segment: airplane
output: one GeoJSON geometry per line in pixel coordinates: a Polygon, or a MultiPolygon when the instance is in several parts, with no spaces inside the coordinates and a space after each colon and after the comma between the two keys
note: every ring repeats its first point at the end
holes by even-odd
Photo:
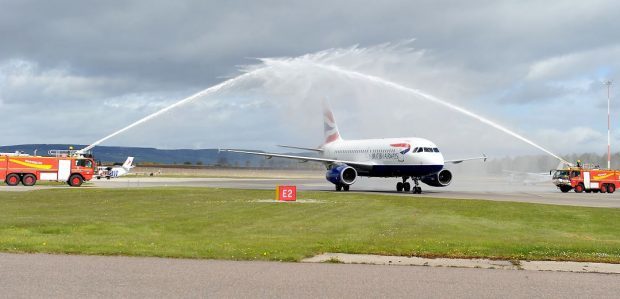
{"type": "Polygon", "coordinates": [[[524,185],[535,185],[541,183],[548,183],[552,181],[552,176],[549,172],[543,173],[539,173],[523,172],[517,171],[501,170],[508,175],[508,180],[512,183],[521,183],[524,185]]]}
{"type": "Polygon", "coordinates": [[[134,157],[128,157],[124,163],[120,166],[116,166],[112,167],[110,166],[101,166],[97,167],[96,178],[100,180],[103,176],[107,179],[123,176],[128,174],[133,167],[134,169],[133,163],[134,157]]]}
{"type": "Polygon", "coordinates": [[[325,101],[323,105],[324,125],[324,143],[317,148],[312,148],[283,145],[278,145],[281,147],[315,152],[320,157],[310,157],[232,149],[220,149],[220,151],[263,156],[269,158],[273,157],[298,160],[302,162],[317,162],[322,163],[327,167],[326,179],[334,184],[336,191],[349,191],[351,186],[356,182],[358,176],[371,177],[399,177],[403,179],[396,184],[396,192],[411,191],[415,194],[421,194],[422,190],[419,184],[420,181],[430,186],[437,187],[446,187],[451,183],[452,173],[444,167],[446,163],[456,164],[470,160],[486,160],[487,156],[453,160],[445,160],[442,154],[434,143],[426,139],[413,137],[376,139],[344,140],[340,135],[334,115],[325,101]],[[413,190],[408,180],[412,180],[414,184],[413,190]]]}

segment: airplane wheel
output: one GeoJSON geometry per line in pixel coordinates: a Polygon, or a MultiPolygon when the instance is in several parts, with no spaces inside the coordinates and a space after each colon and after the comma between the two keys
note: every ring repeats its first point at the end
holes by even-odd
{"type": "Polygon", "coordinates": [[[403,184],[403,188],[405,192],[409,192],[411,190],[411,186],[410,183],[406,182],[403,184]]]}
{"type": "Polygon", "coordinates": [[[349,191],[350,187],[349,185],[344,185],[343,188],[344,191],[349,191]]]}
{"type": "Polygon", "coordinates": [[[422,189],[420,188],[422,187],[414,187],[413,190],[413,194],[421,194],[422,189]]]}
{"type": "Polygon", "coordinates": [[[20,180],[20,179],[19,175],[15,174],[10,174],[6,177],[5,181],[7,185],[11,186],[15,186],[19,184],[20,180]]]}
{"type": "Polygon", "coordinates": [[[35,185],[36,181],[36,176],[35,176],[32,174],[26,174],[22,179],[22,184],[25,186],[31,186],[35,185]]]}
{"type": "Polygon", "coordinates": [[[583,185],[582,184],[578,184],[580,185],[575,186],[574,191],[577,193],[582,193],[585,189],[583,185]]]}
{"type": "Polygon", "coordinates": [[[398,182],[396,185],[396,189],[398,193],[399,192],[403,191],[403,184],[402,182],[398,182]]]}
{"type": "Polygon", "coordinates": [[[342,185],[338,184],[335,185],[336,191],[341,191],[342,189],[342,185]]]}
{"type": "Polygon", "coordinates": [[[607,187],[607,192],[611,194],[612,193],[614,193],[615,189],[616,189],[614,184],[608,184],[607,187]]]}

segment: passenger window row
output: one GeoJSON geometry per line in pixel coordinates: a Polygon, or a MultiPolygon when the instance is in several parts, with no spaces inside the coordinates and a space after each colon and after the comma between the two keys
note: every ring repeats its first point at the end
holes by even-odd
{"type": "MultiPolygon", "coordinates": [[[[336,153],[395,153],[397,149],[380,149],[368,150],[370,149],[362,150],[358,150],[353,149],[349,150],[337,150],[336,153]]],[[[412,150],[412,152],[416,153],[423,152],[433,152],[438,153],[440,152],[438,148],[424,147],[417,147],[412,150]]]]}
{"type": "Polygon", "coordinates": [[[396,152],[396,149],[378,149],[370,150],[368,149],[364,150],[360,150],[352,149],[350,150],[336,150],[336,153],[392,153],[396,152]]]}

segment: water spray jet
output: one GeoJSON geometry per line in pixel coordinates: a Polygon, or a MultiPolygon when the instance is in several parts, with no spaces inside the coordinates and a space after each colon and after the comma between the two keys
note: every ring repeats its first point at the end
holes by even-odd
{"type": "MultiPolygon", "coordinates": [[[[552,156],[561,162],[572,166],[572,164],[559,156],[519,134],[510,130],[509,129],[490,120],[465,109],[447,102],[417,89],[407,87],[391,81],[375,76],[366,74],[359,72],[346,69],[333,65],[329,65],[312,62],[308,62],[307,65],[312,66],[332,72],[341,74],[351,78],[360,79],[371,82],[375,84],[386,86],[425,99],[448,108],[459,112],[475,119],[494,128],[518,139],[552,156]]],[[[263,62],[268,65],[279,64],[284,65],[291,64],[294,62],[270,59],[264,59],[263,62]]]]}
{"type": "Polygon", "coordinates": [[[107,136],[96,141],[90,145],[80,150],[79,153],[84,153],[105,141],[134,127],[152,119],[170,110],[204,96],[213,94],[225,88],[232,86],[239,81],[257,75],[274,67],[280,67],[289,68],[298,64],[303,67],[312,67],[338,74],[343,75],[347,77],[366,81],[398,90],[417,97],[430,101],[466,115],[520,140],[552,156],[557,159],[562,163],[571,164],[561,157],[517,133],[510,130],[492,121],[472,112],[431,95],[417,89],[412,88],[375,76],[366,74],[356,71],[347,69],[334,65],[315,62],[306,59],[299,61],[299,59],[273,59],[268,58],[261,59],[262,65],[252,68],[247,69],[245,73],[208,88],[175,103],[145,117],[107,136]]]}
{"type": "Polygon", "coordinates": [[[267,69],[265,66],[264,68],[256,69],[245,73],[210,87],[183,99],[175,103],[146,116],[141,119],[94,142],[90,145],[78,151],[78,154],[84,154],[96,146],[109,139],[130,129],[154,118],[170,110],[204,96],[210,95],[233,85],[237,82],[249,77],[253,76],[267,69]]]}

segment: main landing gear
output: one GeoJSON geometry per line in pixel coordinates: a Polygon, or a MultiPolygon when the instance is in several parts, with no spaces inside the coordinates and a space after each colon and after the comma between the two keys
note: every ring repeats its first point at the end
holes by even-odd
{"type": "Polygon", "coordinates": [[[401,192],[403,191],[408,192],[411,190],[411,186],[409,182],[407,182],[408,177],[404,177],[402,178],[403,182],[399,182],[396,184],[396,188],[397,192],[401,192]]]}
{"type": "Polygon", "coordinates": [[[349,191],[350,187],[350,185],[342,184],[335,184],[335,187],[336,191],[349,191]]]}
{"type": "Polygon", "coordinates": [[[415,185],[414,186],[412,190],[409,182],[406,181],[410,178],[408,177],[403,177],[401,182],[396,183],[396,188],[397,192],[403,192],[401,191],[409,192],[411,189],[413,194],[421,194],[422,189],[419,185],[419,178],[412,177],[412,179],[415,185]]]}

